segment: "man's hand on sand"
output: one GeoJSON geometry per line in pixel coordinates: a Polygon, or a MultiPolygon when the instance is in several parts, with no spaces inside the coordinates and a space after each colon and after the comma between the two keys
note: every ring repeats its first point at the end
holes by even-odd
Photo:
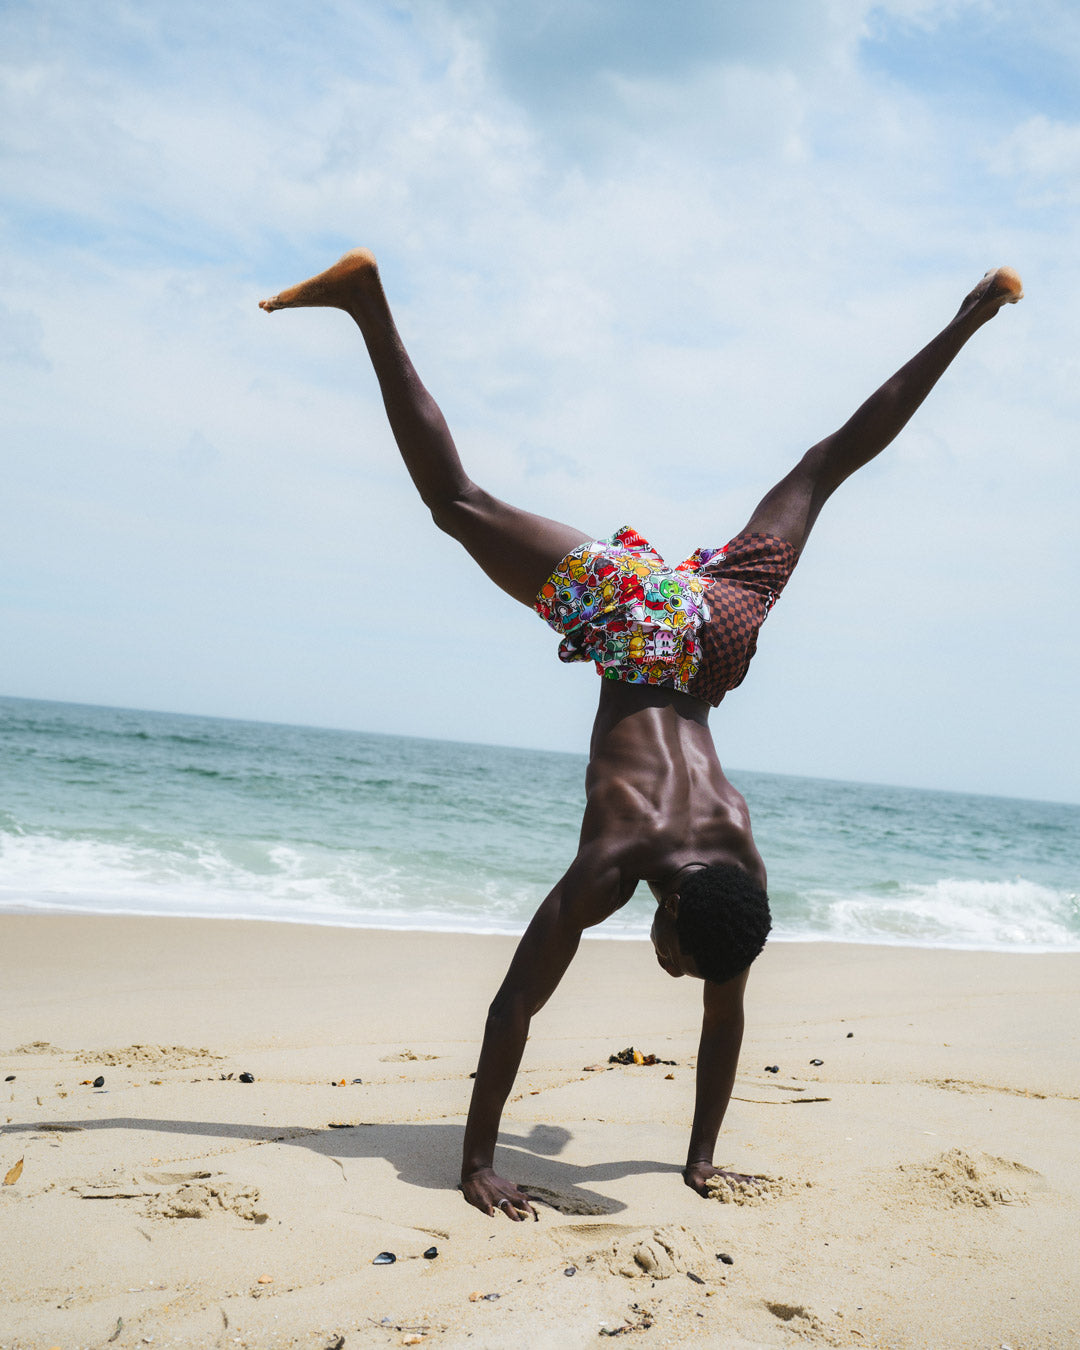
{"type": "Polygon", "coordinates": [[[753,1176],[724,1171],[707,1162],[696,1162],[687,1165],[682,1172],[685,1184],[705,1198],[710,1198],[709,1182],[714,1178],[720,1178],[731,1183],[735,1187],[756,1187],[759,1183],[759,1179],[753,1176]]]}
{"type": "Polygon", "coordinates": [[[500,1211],[513,1221],[521,1223],[529,1214],[537,1221],[539,1217],[528,1197],[518,1187],[498,1176],[492,1168],[484,1168],[462,1179],[460,1187],[467,1201],[490,1217],[500,1211]]]}

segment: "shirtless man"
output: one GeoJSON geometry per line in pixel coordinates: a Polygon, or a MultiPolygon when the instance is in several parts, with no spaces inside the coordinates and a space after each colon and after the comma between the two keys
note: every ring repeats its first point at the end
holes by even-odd
{"type": "Polygon", "coordinates": [[[323,273],[260,303],[263,310],[334,306],[352,316],[364,337],[401,456],[436,525],[458,540],[496,584],[562,632],[563,660],[594,660],[603,675],[586,779],[587,799],[577,856],[533,916],[488,1013],[466,1130],[460,1184],[467,1201],[491,1217],[498,1209],[517,1222],[534,1213],[527,1194],[494,1172],[493,1161],[501,1117],[524,1051],[531,1019],[549,1000],[574,956],[583,932],[625,905],[643,880],[658,900],[651,936],[659,964],[668,975],[702,979],[704,1010],[697,1066],[696,1103],[683,1179],[702,1196],[715,1175],[714,1148],[734,1082],[743,1029],[743,998],[749,966],[764,945],[769,923],[765,868],[753,840],[746,803],[724,776],[708,727],[709,709],[742,680],[756,644],[756,631],[788,577],[824,502],[842,482],[892,442],[973,333],[1023,293],[1019,277],[1009,268],[986,274],[942,331],[861,406],[842,428],[813,446],[757,506],[745,528],[725,549],[703,549],[677,568],[667,567],[643,539],[627,528],[608,541],[499,502],[468,478],[440,410],[417,376],[399,337],[371,253],[355,249],[323,273]]]}

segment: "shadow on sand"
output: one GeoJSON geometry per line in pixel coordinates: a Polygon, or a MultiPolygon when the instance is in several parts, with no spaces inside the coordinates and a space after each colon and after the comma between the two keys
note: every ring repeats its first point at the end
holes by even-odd
{"type": "MultiPolygon", "coordinates": [[[[412,1185],[441,1190],[454,1186],[459,1169],[463,1127],[457,1124],[361,1123],[341,1128],[253,1125],[147,1118],[117,1117],[77,1123],[57,1121],[0,1126],[0,1135],[107,1130],[160,1131],[167,1134],[234,1140],[256,1146],[268,1143],[285,1143],[341,1160],[383,1157],[395,1167],[400,1180],[412,1185]]],[[[679,1173],[679,1167],[673,1163],[644,1160],[628,1160],[581,1166],[558,1160],[558,1156],[574,1136],[563,1127],[537,1124],[526,1136],[503,1132],[495,1161],[496,1169],[542,1202],[563,1213],[578,1215],[611,1215],[627,1208],[621,1202],[587,1189],[587,1184],[647,1173],[679,1173]]]]}

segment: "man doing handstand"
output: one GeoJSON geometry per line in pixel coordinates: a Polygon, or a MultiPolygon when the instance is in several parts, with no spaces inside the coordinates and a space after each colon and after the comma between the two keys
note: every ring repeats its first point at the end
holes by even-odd
{"type": "Polygon", "coordinates": [[[792,571],[823,504],[841,483],[893,441],[972,334],[1023,293],[1018,275],[1006,267],[985,275],[942,331],[861,406],[839,430],[813,446],[757,506],[744,529],[725,548],[700,550],[675,568],[665,564],[643,538],[627,527],[605,540],[500,502],[468,478],[439,408],[420,381],[397,333],[371,253],[358,248],[321,274],[260,303],[262,308],[336,307],[352,316],[364,337],[401,456],[436,525],[458,540],[496,584],[559,630],[562,660],[594,660],[603,677],[586,778],[586,803],[576,857],[530,921],[488,1014],[465,1134],[461,1186],[467,1201],[490,1216],[500,1209],[514,1221],[534,1212],[526,1194],[495,1172],[493,1162],[501,1116],[520,1063],[532,1018],[549,1000],[574,956],[583,932],[624,906],[644,880],[658,901],[651,935],[658,962],[669,975],[703,979],[704,1009],[697,1065],[696,1102],[683,1178],[702,1196],[715,1169],[714,1148],[733,1086],[743,1030],[743,998],[749,967],[763,947],[770,925],[765,868],[754,842],[745,800],[724,776],[708,727],[709,710],[742,680],[756,645],[757,630],[792,571]]]}

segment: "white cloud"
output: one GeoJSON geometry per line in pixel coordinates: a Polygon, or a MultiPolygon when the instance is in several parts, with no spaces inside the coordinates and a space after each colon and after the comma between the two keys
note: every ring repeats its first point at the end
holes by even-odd
{"type": "MultiPolygon", "coordinates": [[[[762,665],[720,720],[738,763],[879,778],[913,776],[911,745],[930,742],[882,705],[895,696],[948,745],[917,780],[1037,794],[1050,768],[1031,762],[1019,713],[988,766],[979,728],[1000,720],[1001,688],[987,683],[973,705],[986,720],[961,727],[947,710],[985,665],[983,646],[1025,640],[1031,654],[1009,697],[1025,708],[1054,706],[1055,614],[1065,607],[1076,563],[1055,553],[1018,568],[1013,540],[1068,536],[1078,473],[1070,449],[1077,412],[1074,241],[1059,199],[1077,153],[1073,123],[1006,101],[989,126],[861,63],[861,39],[880,17],[961,26],[969,9],[898,3],[791,5],[787,24],[769,7],[692,5],[658,42],[642,22],[615,24],[609,5],[546,6],[544,31],[527,45],[508,5],[322,5],[313,16],[284,5],[11,5],[1,20],[7,165],[5,333],[12,380],[2,566],[33,604],[6,611],[15,650],[8,692],[215,711],[577,747],[595,690],[586,672],[554,669],[554,642],[530,615],[507,608],[452,543],[432,530],[397,462],[359,338],[340,314],[260,315],[253,302],[360,241],[376,246],[404,335],[478,476],[502,496],[603,533],[630,519],[673,554],[733,533],[770,482],[942,324],[984,266],[1012,260],[1023,269],[1031,298],[980,336],[897,447],[830,505],[772,641],[785,677],[762,665]],[[853,686],[880,727],[880,745],[854,744],[843,730],[853,686]],[[422,593],[420,625],[436,624],[445,688],[422,645],[411,597],[422,593]],[[519,708],[561,698],[560,719],[522,729],[519,708]],[[432,616],[431,576],[458,598],[449,615],[432,616]],[[931,674],[921,640],[945,644],[931,674]],[[788,664],[810,672],[791,690],[788,664]]],[[[1077,795],[1076,755],[1060,755],[1050,795],[1077,795]]]]}

